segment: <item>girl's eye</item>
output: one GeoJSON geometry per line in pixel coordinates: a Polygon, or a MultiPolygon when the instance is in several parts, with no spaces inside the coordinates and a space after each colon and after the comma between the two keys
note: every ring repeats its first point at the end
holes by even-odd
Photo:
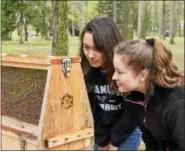
{"type": "Polygon", "coordinates": [[[119,75],[121,74],[124,74],[124,72],[118,71],[117,72],[119,75]]]}
{"type": "Polygon", "coordinates": [[[94,51],[99,52],[97,48],[94,48],[94,51]]]}
{"type": "Polygon", "coordinates": [[[87,46],[84,46],[85,51],[86,50],[87,50],[91,49],[87,46]]]}

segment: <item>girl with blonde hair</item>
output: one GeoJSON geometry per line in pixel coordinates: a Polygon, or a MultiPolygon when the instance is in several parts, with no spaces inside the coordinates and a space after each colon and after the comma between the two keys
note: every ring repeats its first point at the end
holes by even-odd
{"type": "Polygon", "coordinates": [[[185,111],[184,88],[184,75],[178,71],[177,67],[172,61],[172,54],[170,50],[164,45],[162,41],[152,38],[153,39],[141,40],[130,40],[122,42],[115,47],[114,52],[114,57],[113,61],[115,70],[113,77],[114,82],[115,81],[119,91],[126,94],[124,98],[133,114],[137,120],[139,126],[142,131],[143,135],[143,139],[146,146],[146,150],[185,150],[185,116],[184,111],[185,111]]]}

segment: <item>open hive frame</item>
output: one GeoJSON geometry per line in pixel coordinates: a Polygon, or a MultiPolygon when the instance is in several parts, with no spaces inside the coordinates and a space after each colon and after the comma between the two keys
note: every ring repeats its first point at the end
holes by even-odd
{"type": "Polygon", "coordinates": [[[30,69],[41,69],[47,71],[47,75],[40,115],[39,121],[39,125],[34,125],[18,119],[4,115],[2,115],[2,150],[91,150],[93,143],[93,120],[89,103],[86,89],[80,64],[81,60],[79,57],[70,57],[71,63],[71,69],[68,76],[65,75],[63,68],[62,61],[68,57],[36,57],[12,55],[6,55],[2,57],[2,66],[9,67],[14,67],[30,69]]]}

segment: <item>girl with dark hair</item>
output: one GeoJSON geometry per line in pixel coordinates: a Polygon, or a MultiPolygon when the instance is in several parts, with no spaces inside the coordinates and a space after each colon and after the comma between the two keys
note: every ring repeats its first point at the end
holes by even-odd
{"type": "Polygon", "coordinates": [[[143,139],[146,146],[146,150],[185,150],[185,117],[184,113],[185,109],[184,90],[184,76],[177,70],[177,66],[172,62],[172,54],[168,48],[158,39],[147,39],[146,41],[138,40],[131,40],[122,42],[115,47],[114,58],[113,62],[115,70],[113,77],[115,81],[120,92],[130,94],[125,97],[126,104],[132,112],[138,122],[138,124],[143,134],[143,139]]]}
{"type": "Polygon", "coordinates": [[[116,90],[116,85],[112,81],[112,76],[114,71],[113,64],[113,49],[117,44],[123,40],[123,39],[115,23],[111,19],[98,17],[92,20],[85,26],[81,34],[81,38],[80,55],[82,59],[82,67],[87,88],[92,111],[94,119],[95,137],[95,150],[137,150],[140,144],[141,140],[141,133],[135,122],[131,117],[130,112],[125,109],[122,94],[116,90]],[[119,121],[124,120],[125,121],[119,121]]]}

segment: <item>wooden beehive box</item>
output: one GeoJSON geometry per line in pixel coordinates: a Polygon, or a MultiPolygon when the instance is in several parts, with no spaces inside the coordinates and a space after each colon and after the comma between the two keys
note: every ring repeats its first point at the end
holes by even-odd
{"type": "Polygon", "coordinates": [[[30,57],[25,55],[21,56],[11,55],[2,56],[2,74],[1,91],[2,98],[1,102],[2,108],[2,150],[88,150],[92,149],[94,139],[93,120],[87,94],[82,71],[80,64],[81,60],[80,57],[30,57]]]}

